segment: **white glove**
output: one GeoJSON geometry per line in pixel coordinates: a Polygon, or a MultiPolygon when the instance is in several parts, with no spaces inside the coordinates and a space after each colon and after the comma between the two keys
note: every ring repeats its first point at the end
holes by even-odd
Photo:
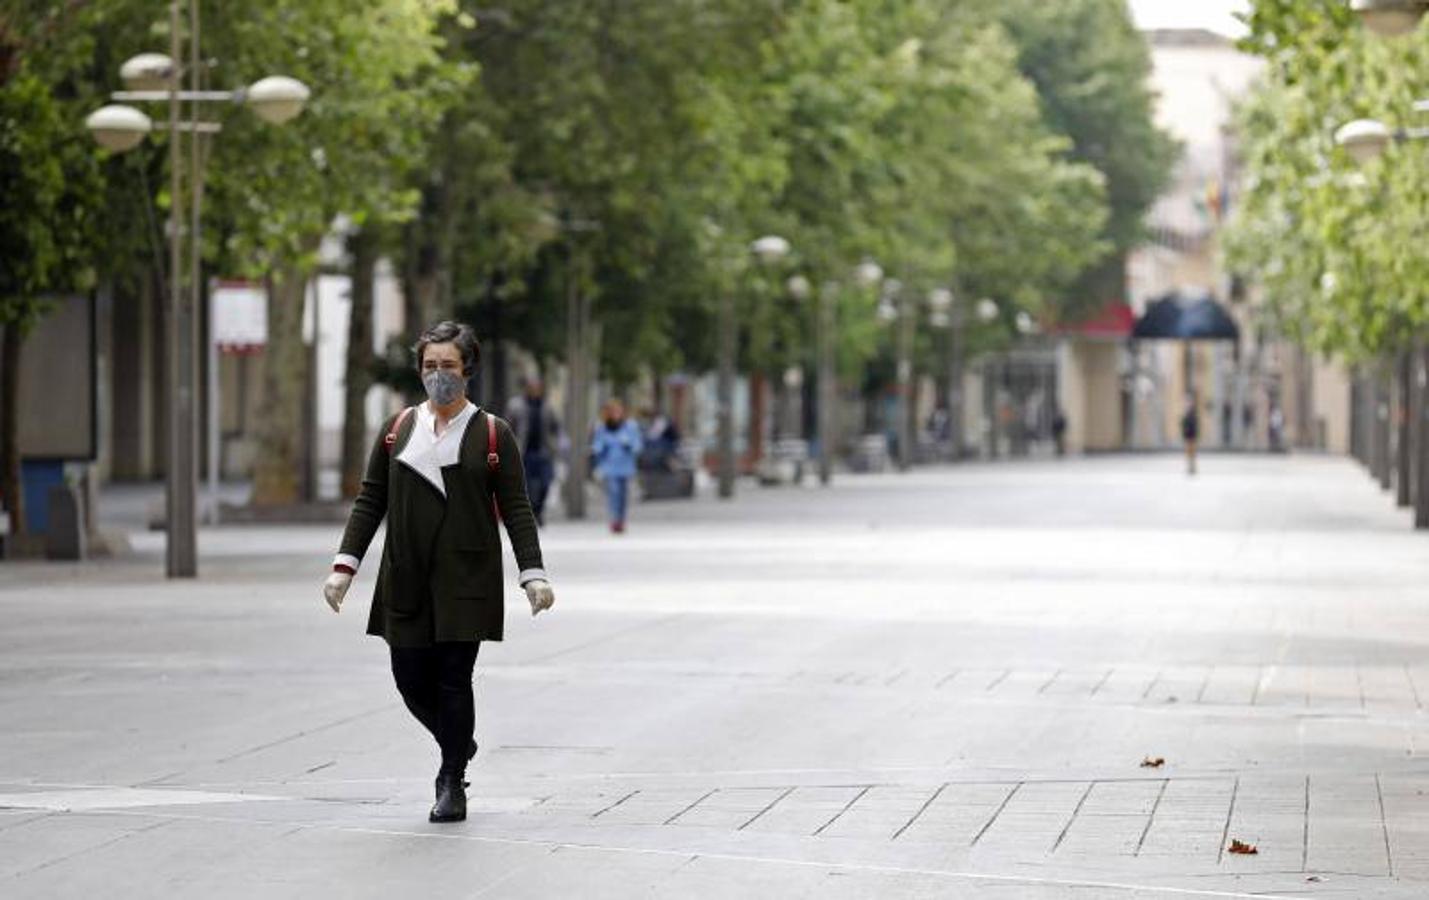
{"type": "Polygon", "coordinates": [[[553,590],[549,582],[542,579],[533,579],[525,584],[524,588],[531,606],[533,617],[540,612],[552,607],[555,601],[553,590]]]}
{"type": "Polygon", "coordinates": [[[335,613],[340,612],[340,607],[353,579],[353,575],[339,571],[334,571],[327,577],[322,588],[324,599],[335,613]]]}

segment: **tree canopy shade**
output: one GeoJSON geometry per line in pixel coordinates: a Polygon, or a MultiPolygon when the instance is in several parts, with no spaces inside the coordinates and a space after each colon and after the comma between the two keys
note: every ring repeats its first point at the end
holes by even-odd
{"type": "MultiPolygon", "coordinates": [[[[260,429],[265,449],[257,478],[259,499],[279,503],[296,497],[305,359],[297,316],[321,236],[345,222],[355,270],[368,280],[378,254],[394,257],[413,324],[454,313],[472,321],[497,349],[511,343],[554,361],[565,347],[562,303],[573,291],[593,300],[604,374],[621,384],[646,370],[701,369],[712,364],[715,300],[734,294],[749,335],[741,344],[744,365],[769,369],[807,360],[812,309],[783,289],[788,276],[839,286],[839,357],[850,374],[888,343],[870,291],[854,289],[849,272],[870,256],[918,296],[937,286],[1000,300],[1006,319],[971,336],[973,345],[1005,335],[1019,310],[1050,317],[1076,310],[1088,272],[1115,264],[1166,169],[1170,145],[1151,123],[1146,50],[1117,1],[946,0],[511,0],[498,6],[466,0],[259,0],[203,4],[204,81],[213,88],[235,88],[272,73],[298,77],[314,90],[305,114],[280,130],[234,111],[208,150],[204,260],[208,272],[263,278],[270,286],[272,335],[260,429]],[[747,246],[759,234],[782,234],[794,251],[774,267],[754,267],[747,246]]],[[[119,63],[168,36],[162,6],[152,0],[0,0],[0,89],[14,166],[0,175],[24,201],[0,209],[0,234],[27,269],[7,273],[0,299],[36,295],[72,276],[160,278],[154,245],[162,239],[164,138],[157,134],[122,161],[107,159],[83,141],[81,121],[116,84],[119,63]]],[[[349,362],[350,391],[362,390],[362,359],[349,362]]]]}

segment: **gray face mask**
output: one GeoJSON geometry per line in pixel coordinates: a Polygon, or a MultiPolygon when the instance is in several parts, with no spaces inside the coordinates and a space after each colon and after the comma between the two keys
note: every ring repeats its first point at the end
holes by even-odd
{"type": "Polygon", "coordinates": [[[463,395],[465,390],[465,381],[459,373],[447,370],[435,370],[424,374],[422,379],[424,387],[430,399],[438,406],[447,406],[463,395]]]}

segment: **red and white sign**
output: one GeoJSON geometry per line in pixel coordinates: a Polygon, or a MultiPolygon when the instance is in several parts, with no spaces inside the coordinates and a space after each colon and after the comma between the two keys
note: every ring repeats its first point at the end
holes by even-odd
{"type": "Polygon", "coordinates": [[[214,284],[211,294],[212,324],[212,338],[219,351],[228,354],[252,354],[262,352],[268,337],[268,317],[266,292],[261,284],[247,281],[219,281],[214,284]]]}

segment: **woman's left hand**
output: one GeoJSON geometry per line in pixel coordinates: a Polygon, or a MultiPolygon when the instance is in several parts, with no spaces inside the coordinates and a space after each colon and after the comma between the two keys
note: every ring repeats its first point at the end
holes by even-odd
{"type": "Polygon", "coordinates": [[[555,601],[553,589],[548,581],[540,579],[535,579],[526,583],[524,587],[530,603],[533,617],[539,613],[552,607],[555,601]]]}

